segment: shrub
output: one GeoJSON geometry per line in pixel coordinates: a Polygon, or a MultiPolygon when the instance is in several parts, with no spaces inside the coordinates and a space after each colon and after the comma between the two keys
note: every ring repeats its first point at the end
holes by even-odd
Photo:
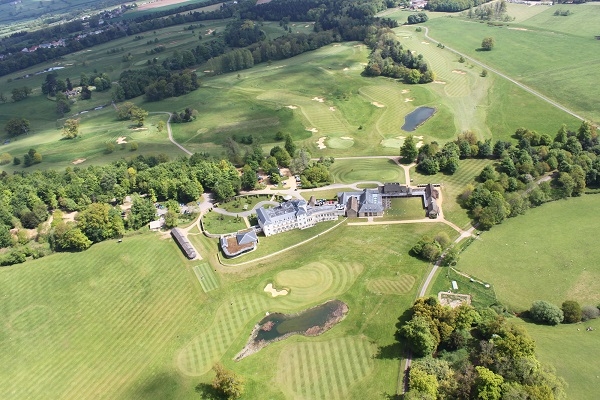
{"type": "Polygon", "coordinates": [[[564,302],[563,303],[561,309],[564,315],[564,323],[576,323],[581,321],[582,317],[582,310],[580,304],[575,301],[569,300],[564,302]]]}
{"type": "Polygon", "coordinates": [[[600,311],[597,307],[593,306],[584,306],[582,309],[582,320],[585,321],[598,318],[600,315],[600,311]]]}
{"type": "Polygon", "coordinates": [[[564,316],[563,311],[556,306],[552,304],[545,301],[538,300],[538,301],[533,302],[532,306],[530,310],[530,316],[534,321],[551,325],[556,325],[560,323],[564,320],[564,316]]]}

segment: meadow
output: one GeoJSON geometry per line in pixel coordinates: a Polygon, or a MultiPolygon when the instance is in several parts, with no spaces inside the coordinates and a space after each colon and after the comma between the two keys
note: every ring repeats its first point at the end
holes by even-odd
{"type": "Polygon", "coordinates": [[[495,27],[462,18],[435,18],[425,24],[430,28],[430,36],[441,41],[449,46],[503,72],[593,121],[600,121],[600,115],[593,105],[600,94],[600,87],[592,83],[599,81],[600,73],[596,67],[599,61],[597,48],[595,16],[599,14],[600,10],[596,5],[568,6],[574,13],[566,17],[554,16],[556,9],[568,9],[561,4],[550,7],[536,7],[544,10],[529,18],[523,19],[516,23],[495,27]],[[482,39],[489,36],[494,37],[496,44],[492,52],[478,51],[482,39]]]}
{"type": "MultiPolygon", "coordinates": [[[[440,231],[453,232],[443,224],[364,227],[340,227],[310,245],[310,252],[301,247],[256,265],[248,265],[234,275],[211,259],[200,262],[187,261],[172,240],[148,233],[126,237],[121,243],[110,241],[95,245],[82,254],[55,254],[43,259],[0,270],[0,285],[4,298],[0,310],[0,338],[5,350],[0,357],[5,365],[13,365],[0,373],[1,398],[53,397],[183,399],[197,397],[212,377],[211,366],[217,359],[246,378],[247,398],[265,397],[277,399],[302,396],[314,398],[375,398],[395,393],[399,361],[393,354],[376,355],[379,348],[394,344],[394,325],[390,318],[412,303],[416,289],[427,264],[408,255],[408,250],[421,235],[440,231]],[[271,345],[236,364],[230,359],[243,347],[254,324],[267,311],[295,312],[331,298],[338,298],[350,305],[349,316],[334,328],[318,338],[293,337],[271,345]],[[267,282],[291,290],[288,296],[272,298],[262,291],[267,282]],[[197,276],[205,276],[204,286],[197,276]],[[315,380],[314,371],[319,371],[319,378],[315,380]]],[[[217,250],[209,239],[197,234],[194,239],[204,256],[217,250]]],[[[272,239],[263,237],[260,246],[272,239]]]]}

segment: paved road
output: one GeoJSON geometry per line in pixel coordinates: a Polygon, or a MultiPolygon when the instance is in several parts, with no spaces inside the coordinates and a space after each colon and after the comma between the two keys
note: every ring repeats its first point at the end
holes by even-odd
{"type": "Polygon", "coordinates": [[[182,151],[191,156],[193,153],[174,140],[172,133],[170,122],[170,121],[172,117],[172,113],[168,112],[151,112],[148,114],[167,114],[170,116],[169,117],[166,124],[169,140],[176,146],[182,150],[182,151]]]}
{"type": "MultiPolygon", "coordinates": [[[[482,67],[513,83],[519,87],[559,109],[582,121],[586,120],[585,118],[575,113],[569,109],[553,100],[543,95],[531,88],[506,75],[499,71],[486,65],[479,61],[452,48],[444,44],[445,48],[464,58],[469,60],[473,63],[482,67]]],[[[437,44],[441,42],[429,36],[428,27],[423,27],[425,31],[424,37],[432,42],[437,44]]]]}

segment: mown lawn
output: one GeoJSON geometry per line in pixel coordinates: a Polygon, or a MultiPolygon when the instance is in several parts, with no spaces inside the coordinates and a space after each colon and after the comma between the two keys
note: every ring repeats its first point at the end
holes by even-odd
{"type": "Polygon", "coordinates": [[[600,301],[600,269],[596,261],[600,256],[600,251],[596,243],[596,226],[590,220],[590,210],[596,209],[599,199],[596,195],[585,195],[581,197],[549,203],[528,211],[525,215],[512,218],[484,233],[463,252],[457,268],[487,281],[493,285],[500,301],[518,311],[528,309],[534,300],[544,300],[559,305],[566,300],[576,300],[584,304],[597,305],[600,301]]]}

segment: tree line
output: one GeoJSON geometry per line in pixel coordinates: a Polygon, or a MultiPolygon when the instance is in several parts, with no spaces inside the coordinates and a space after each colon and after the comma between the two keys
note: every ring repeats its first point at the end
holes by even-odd
{"type": "Polygon", "coordinates": [[[3,171],[0,178],[0,248],[12,247],[0,257],[0,266],[24,261],[27,256],[40,257],[51,251],[78,251],[86,249],[93,243],[123,235],[127,229],[140,229],[157,216],[154,202],[172,200],[175,205],[196,201],[205,190],[212,191],[218,201],[229,199],[238,193],[241,188],[241,180],[238,172],[232,164],[224,160],[213,160],[196,153],[190,159],[183,158],[171,161],[164,155],[146,157],[140,156],[127,160],[121,160],[105,166],[70,167],[62,171],[52,170],[17,173],[10,175],[3,171]],[[133,196],[132,208],[124,214],[119,206],[128,194],[133,196]],[[74,222],[64,222],[60,213],[78,211],[78,216],[74,222]],[[25,229],[36,229],[37,233],[32,241],[25,229]],[[53,216],[53,224],[46,223],[51,212],[53,216]]]}
{"type": "Polygon", "coordinates": [[[166,98],[184,95],[200,87],[196,73],[188,70],[174,73],[158,65],[153,65],[143,69],[131,70],[127,70],[122,72],[118,80],[119,85],[113,90],[113,100],[116,102],[134,98],[139,96],[144,95],[148,101],[158,101],[166,98]]]}
{"type": "Polygon", "coordinates": [[[454,12],[466,10],[472,7],[478,6],[486,2],[486,0],[429,0],[425,8],[426,9],[431,11],[448,12],[454,12]]]}
{"type": "Polygon", "coordinates": [[[432,82],[435,78],[434,72],[430,70],[426,62],[421,54],[415,56],[410,50],[404,48],[393,31],[388,28],[381,28],[376,31],[368,35],[364,42],[371,48],[368,64],[366,65],[363,73],[367,76],[385,76],[399,79],[409,84],[424,83],[432,82]]]}

